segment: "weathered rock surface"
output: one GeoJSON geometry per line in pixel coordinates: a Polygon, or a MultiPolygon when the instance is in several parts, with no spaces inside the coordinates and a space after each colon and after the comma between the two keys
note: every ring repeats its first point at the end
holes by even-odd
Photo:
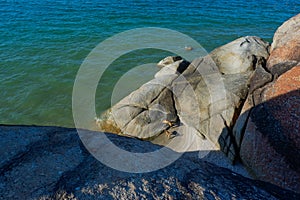
{"type": "Polygon", "coordinates": [[[299,52],[300,36],[300,14],[286,22],[278,29],[275,35],[271,53],[266,66],[262,65],[251,78],[250,91],[239,118],[234,128],[234,133],[240,152],[240,157],[244,164],[252,173],[257,178],[300,193],[300,122],[300,67],[296,64],[300,62],[299,52]]]}
{"type": "MultiPolygon", "coordinates": [[[[203,161],[198,158],[198,152],[189,152],[167,167],[153,172],[141,174],[135,173],[128,173],[115,170],[101,163],[91,156],[83,146],[75,129],[52,127],[10,126],[0,126],[0,156],[1,160],[0,167],[0,199],[269,199],[299,199],[299,195],[270,184],[245,178],[228,170],[203,161]]],[[[128,151],[135,152],[145,152],[154,151],[160,148],[152,143],[110,134],[106,135],[114,144],[128,151]]],[[[92,134],[104,134],[94,132],[92,134]]],[[[90,134],[90,130],[85,133],[90,134]]]]}
{"type": "Polygon", "coordinates": [[[233,74],[242,73],[254,69],[256,61],[262,58],[266,59],[269,55],[269,44],[263,41],[259,38],[254,36],[246,36],[246,37],[238,39],[223,46],[216,49],[210,54],[216,63],[221,73],[228,74],[233,74]]]}
{"type": "Polygon", "coordinates": [[[101,129],[106,131],[119,130],[123,134],[143,139],[154,137],[161,133],[165,130],[171,127],[161,121],[167,120],[175,123],[194,128],[197,133],[201,136],[210,139],[218,149],[222,148],[233,160],[236,156],[232,138],[230,135],[230,131],[236,119],[241,106],[247,94],[249,81],[251,75],[259,63],[267,59],[269,44],[256,37],[251,37],[247,36],[236,40],[215,50],[209,55],[205,57],[195,59],[190,65],[187,61],[173,59],[175,57],[167,57],[158,64],[163,67],[156,75],[154,79],[143,85],[137,90],[133,92],[118,103],[105,113],[100,124],[101,129]]]}
{"type": "Polygon", "coordinates": [[[271,46],[271,54],[268,60],[267,65],[268,70],[273,74],[280,75],[290,69],[298,63],[300,62],[300,13],[287,21],[280,26],[277,30],[274,35],[273,42],[271,46]]]}
{"type": "Polygon", "coordinates": [[[208,56],[203,58],[195,59],[191,64],[187,70],[182,73],[183,76],[176,79],[173,83],[173,91],[176,97],[175,103],[180,121],[189,126],[193,127],[201,134],[213,142],[217,149],[222,149],[228,157],[234,160],[236,156],[236,148],[231,133],[231,129],[235,122],[241,106],[247,95],[250,76],[259,63],[268,58],[268,52],[269,44],[256,37],[244,37],[236,40],[215,50],[208,56]]]}
{"type": "Polygon", "coordinates": [[[273,183],[285,188],[300,192],[300,136],[299,128],[300,114],[299,108],[300,104],[300,66],[297,66],[282,75],[275,81],[271,83],[266,87],[256,90],[257,94],[252,95],[248,101],[250,105],[254,105],[250,112],[242,115],[250,114],[247,123],[241,145],[240,156],[243,162],[251,171],[256,178],[273,183]],[[255,102],[250,102],[252,97],[255,102]]]}
{"type": "Polygon", "coordinates": [[[255,178],[270,182],[284,188],[300,193],[300,159],[299,132],[300,112],[299,108],[300,90],[300,75],[299,71],[300,61],[300,14],[285,22],[276,32],[270,49],[268,44],[256,37],[246,37],[238,39],[213,51],[209,56],[195,59],[190,65],[185,65],[179,73],[178,67],[182,61],[174,60],[174,57],[169,57],[161,61],[162,70],[156,74],[155,79],[141,87],[148,87],[147,93],[145,90],[136,91],[116,105],[108,115],[108,119],[123,133],[140,138],[152,137],[169,128],[166,124],[160,124],[163,119],[176,122],[182,126],[192,128],[200,135],[212,141],[216,149],[221,149],[233,162],[239,157],[255,178]],[[120,124],[118,117],[122,115],[117,112],[126,107],[126,123],[120,124]],[[154,130],[150,135],[146,132],[142,132],[138,126],[141,122],[154,130]],[[155,100],[159,104],[151,105],[154,109],[148,107],[155,100]],[[143,94],[141,99],[135,92],[143,94]],[[151,115],[149,111],[161,113],[151,115]],[[149,92],[151,98],[146,97],[149,92]],[[150,103],[145,99],[151,99],[150,103]]]}
{"type": "Polygon", "coordinates": [[[282,24],[276,31],[274,35],[272,44],[271,45],[271,52],[272,52],[277,48],[279,48],[284,46],[290,41],[298,38],[299,34],[300,26],[299,28],[300,18],[300,14],[297,15],[291,18],[282,24]]]}

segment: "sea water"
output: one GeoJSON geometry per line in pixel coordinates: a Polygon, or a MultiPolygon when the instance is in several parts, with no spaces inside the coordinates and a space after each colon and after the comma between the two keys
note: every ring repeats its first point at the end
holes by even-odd
{"type": "MultiPolygon", "coordinates": [[[[120,1],[110,0],[91,0],[87,1],[79,0],[0,0],[0,124],[22,124],[49,125],[73,127],[74,125],[72,114],[72,91],[74,82],[78,69],[91,50],[104,40],[121,32],[137,28],[150,27],[166,28],[184,33],[197,41],[208,52],[239,37],[250,35],[258,36],[270,42],[276,29],[286,20],[300,12],[300,1],[292,0],[205,0],[193,1],[167,0],[163,1],[145,0],[141,1],[137,0],[120,1]]],[[[113,103],[129,93],[140,85],[153,77],[156,69],[155,65],[144,68],[128,73],[133,67],[149,63],[155,63],[172,53],[156,49],[145,49],[126,54],[115,60],[101,78],[95,96],[97,114],[99,115],[113,103]],[[120,95],[114,99],[114,88],[121,81],[124,88],[128,88],[122,94],[122,89],[115,93],[120,95]]],[[[106,54],[110,56],[111,51],[106,54]]]]}

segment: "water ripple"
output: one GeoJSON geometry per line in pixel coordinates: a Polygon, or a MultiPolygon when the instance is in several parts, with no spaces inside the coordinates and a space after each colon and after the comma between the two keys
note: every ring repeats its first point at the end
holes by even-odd
{"type": "MultiPolygon", "coordinates": [[[[139,1],[133,0],[125,1],[91,0],[87,1],[79,0],[47,0],[43,1],[25,0],[16,1],[10,0],[2,0],[0,4],[0,96],[0,123],[19,124],[28,124],[73,126],[71,108],[71,100],[72,88],[76,73],[80,65],[89,52],[101,41],[117,33],[134,28],[151,26],[168,28],[183,32],[196,40],[209,51],[238,37],[249,35],[257,35],[271,42],[275,29],[284,21],[298,12],[300,7],[298,1],[292,0],[279,1],[273,0],[251,0],[246,2],[241,0],[223,0],[181,1],[177,0],[161,1],[151,0],[139,1]]],[[[112,88],[121,74],[139,62],[156,62],[167,54],[159,51],[150,51],[152,52],[130,54],[115,62],[111,70],[107,72],[105,77],[99,85],[96,97],[98,103],[96,108],[100,112],[108,107],[112,88]]]]}

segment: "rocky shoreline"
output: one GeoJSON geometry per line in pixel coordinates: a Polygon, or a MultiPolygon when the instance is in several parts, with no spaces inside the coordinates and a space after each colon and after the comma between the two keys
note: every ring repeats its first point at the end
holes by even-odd
{"type": "MultiPolygon", "coordinates": [[[[177,144],[186,137],[191,134],[200,136],[187,142],[193,142],[206,139],[211,142],[212,150],[223,151],[232,162],[241,161],[253,178],[272,183],[284,188],[300,192],[300,135],[299,128],[300,115],[299,111],[300,87],[300,14],[283,23],[278,29],[275,34],[271,45],[258,37],[248,36],[240,38],[214,50],[207,56],[194,59],[191,63],[178,57],[168,57],[157,63],[162,69],[155,75],[154,79],[141,86],[104,113],[98,123],[101,130],[141,139],[154,138],[155,143],[166,145],[175,139],[177,144]],[[169,139],[162,139],[165,134],[169,139]]],[[[192,145],[194,150],[203,150],[204,143],[200,141],[199,146],[192,145]]],[[[181,152],[174,145],[172,150],[181,152]]]]}
{"type": "MultiPolygon", "coordinates": [[[[53,127],[0,125],[0,134],[2,139],[0,143],[0,199],[235,199],[300,199],[300,193],[300,67],[300,13],[279,27],[275,34],[271,45],[257,37],[251,36],[243,37],[216,49],[207,56],[196,59],[190,62],[178,57],[169,57],[158,63],[161,69],[153,79],[123,99],[106,112],[98,122],[102,132],[81,130],[80,139],[76,129],[53,127]],[[179,158],[166,167],[145,173],[122,172],[103,164],[91,155],[92,151],[100,151],[96,141],[103,136],[109,138],[116,146],[129,152],[145,153],[159,151],[164,145],[167,153],[158,158],[162,160],[177,154],[179,158]],[[247,170],[243,170],[242,164],[247,170]],[[153,141],[142,141],[146,139],[153,141]]],[[[110,160],[119,160],[120,167],[127,166],[125,155],[114,153],[110,160]]],[[[147,167],[149,160],[145,159],[135,165],[147,167]]],[[[105,148],[109,143],[100,143],[105,148]]]]}

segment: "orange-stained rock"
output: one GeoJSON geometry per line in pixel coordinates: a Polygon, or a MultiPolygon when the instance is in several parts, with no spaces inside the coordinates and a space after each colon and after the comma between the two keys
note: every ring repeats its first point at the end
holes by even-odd
{"type": "Polygon", "coordinates": [[[241,144],[240,155],[241,159],[248,169],[250,169],[253,175],[260,180],[267,181],[280,186],[300,193],[300,106],[300,66],[296,66],[282,75],[274,82],[268,85],[262,90],[256,90],[261,94],[254,96],[255,102],[262,102],[257,104],[251,110],[249,119],[245,128],[244,136],[241,144]]]}
{"type": "Polygon", "coordinates": [[[287,21],[280,26],[277,30],[274,36],[272,45],[271,46],[271,53],[269,58],[267,62],[267,67],[273,75],[280,75],[286,71],[297,65],[300,61],[300,13],[287,21]]]}
{"type": "Polygon", "coordinates": [[[300,65],[298,65],[288,71],[278,78],[271,88],[268,89],[266,93],[266,100],[268,100],[275,97],[286,94],[287,92],[291,92],[295,90],[299,89],[300,85],[300,65]]]}
{"type": "Polygon", "coordinates": [[[277,48],[273,50],[268,60],[268,67],[271,68],[275,65],[284,62],[291,61],[300,62],[300,35],[299,38],[294,38],[288,41],[287,41],[285,45],[277,48]]]}
{"type": "Polygon", "coordinates": [[[287,41],[289,41],[291,37],[297,38],[296,37],[300,34],[299,30],[300,30],[299,22],[300,24],[300,14],[297,15],[291,18],[282,24],[276,31],[273,38],[273,42],[271,46],[271,54],[272,52],[272,51],[279,47],[281,47],[285,45],[287,41]]]}

